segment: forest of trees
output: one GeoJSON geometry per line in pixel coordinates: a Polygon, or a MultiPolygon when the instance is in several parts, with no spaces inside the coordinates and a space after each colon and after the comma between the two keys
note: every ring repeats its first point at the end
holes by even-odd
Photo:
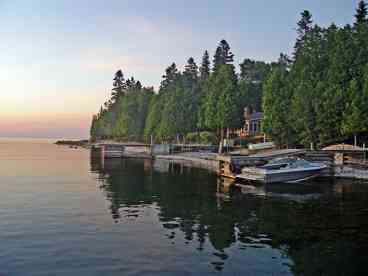
{"type": "MultiPolygon", "coordinates": [[[[198,66],[192,56],[188,59],[183,71],[179,71],[174,62],[166,69],[161,82],[158,93],[154,92],[153,88],[142,87],[141,83],[133,78],[125,80],[123,73],[120,69],[115,73],[111,97],[93,118],[91,129],[91,139],[107,139],[112,138],[121,140],[138,141],[150,141],[151,137],[157,142],[169,141],[193,137],[200,137],[202,142],[210,142],[217,139],[228,128],[241,127],[243,108],[247,105],[259,111],[262,107],[262,84],[271,72],[271,67],[277,65],[249,59],[245,59],[240,65],[240,74],[236,73],[233,63],[234,56],[227,41],[221,40],[217,48],[211,64],[209,52],[204,52],[202,60],[198,66]]],[[[282,60],[287,56],[281,55],[282,60]]]]}
{"type": "Polygon", "coordinates": [[[270,63],[245,58],[239,67],[239,74],[234,64],[234,57],[226,40],[220,41],[211,62],[209,52],[205,51],[199,66],[191,56],[185,66],[183,72],[179,71],[174,62],[165,70],[158,93],[152,88],[142,87],[141,83],[133,78],[125,80],[122,70],[117,71],[114,78],[111,98],[93,118],[91,129],[91,138],[113,138],[122,140],[149,141],[153,137],[156,142],[168,141],[195,133],[206,138],[212,133],[218,138],[223,134],[225,129],[242,127],[243,121],[243,109],[247,106],[264,112],[263,131],[279,145],[322,145],[342,140],[368,130],[368,30],[367,5],[364,1],[360,1],[355,14],[354,24],[340,27],[333,24],[325,28],[313,23],[312,14],[308,11],[301,12],[301,20],[297,24],[297,36],[292,57],[280,53],[279,61],[270,63]]]}
{"type": "Polygon", "coordinates": [[[308,145],[312,143],[320,146],[345,140],[352,136],[361,134],[368,130],[368,30],[367,5],[364,1],[360,1],[356,10],[354,24],[341,27],[331,24],[328,28],[323,28],[313,23],[312,15],[307,10],[303,12],[297,26],[297,39],[295,44],[291,65],[285,68],[274,69],[265,83],[263,92],[264,130],[274,141],[281,145],[308,145]]]}

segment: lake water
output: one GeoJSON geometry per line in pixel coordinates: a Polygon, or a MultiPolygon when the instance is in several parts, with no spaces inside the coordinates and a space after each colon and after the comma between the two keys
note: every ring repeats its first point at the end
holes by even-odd
{"type": "Polygon", "coordinates": [[[298,185],[242,186],[230,185],[229,180],[219,179],[213,174],[207,171],[164,162],[141,160],[106,160],[92,159],[88,150],[57,146],[46,140],[0,139],[0,275],[229,275],[368,275],[368,183],[347,180],[323,180],[298,185]]]}

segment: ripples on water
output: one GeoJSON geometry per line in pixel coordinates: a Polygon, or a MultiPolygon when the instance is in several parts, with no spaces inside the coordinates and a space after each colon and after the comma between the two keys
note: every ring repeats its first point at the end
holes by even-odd
{"type": "Polygon", "coordinates": [[[366,263],[368,232],[368,184],[346,180],[333,181],[324,180],[298,185],[280,185],[256,186],[231,182],[226,179],[220,179],[206,171],[164,161],[114,159],[102,161],[97,158],[91,158],[88,151],[58,147],[43,141],[0,141],[0,268],[0,275],[210,275],[218,273],[222,275],[367,275],[366,263]]]}

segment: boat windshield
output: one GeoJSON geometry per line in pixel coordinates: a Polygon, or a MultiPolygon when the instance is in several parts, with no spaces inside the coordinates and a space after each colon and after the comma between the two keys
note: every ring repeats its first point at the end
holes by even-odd
{"type": "Polygon", "coordinates": [[[290,157],[288,158],[280,158],[274,159],[269,162],[265,165],[264,164],[263,168],[268,169],[277,169],[286,168],[290,169],[299,168],[308,168],[315,167],[315,164],[312,163],[306,160],[299,158],[294,158],[290,157]]]}
{"type": "Polygon", "coordinates": [[[272,160],[271,160],[266,164],[269,165],[274,165],[281,164],[292,163],[296,161],[296,159],[294,158],[276,158],[272,160]]]}

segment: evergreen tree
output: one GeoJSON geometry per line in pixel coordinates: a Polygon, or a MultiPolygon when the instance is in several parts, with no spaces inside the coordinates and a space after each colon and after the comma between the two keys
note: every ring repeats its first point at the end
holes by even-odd
{"type": "Polygon", "coordinates": [[[360,1],[355,16],[356,20],[354,24],[352,40],[354,41],[354,63],[352,67],[353,72],[353,76],[359,83],[363,82],[363,74],[365,66],[368,62],[368,28],[367,9],[367,5],[364,1],[360,1]]]}
{"type": "Polygon", "coordinates": [[[124,76],[121,70],[118,70],[115,74],[113,81],[112,98],[112,102],[116,102],[119,97],[122,96],[123,93],[125,88],[125,83],[124,76]]]}
{"type": "Polygon", "coordinates": [[[238,95],[238,88],[237,79],[233,65],[227,65],[225,64],[220,67],[216,73],[211,75],[204,88],[205,95],[201,108],[201,116],[203,116],[203,124],[206,129],[219,131],[222,137],[224,128],[240,127],[240,118],[239,114],[241,107],[239,106],[238,95]]]}
{"type": "Polygon", "coordinates": [[[210,74],[210,65],[209,54],[207,50],[206,50],[203,55],[202,60],[201,66],[199,70],[200,72],[200,79],[202,82],[208,79],[208,78],[210,74]]]}
{"type": "Polygon", "coordinates": [[[276,68],[265,83],[264,88],[263,107],[264,113],[264,117],[262,125],[263,131],[279,145],[289,145],[293,143],[294,137],[292,128],[290,124],[290,113],[291,101],[290,92],[287,86],[287,72],[280,68],[276,68]]]}
{"type": "Polygon", "coordinates": [[[291,111],[290,115],[294,120],[290,122],[296,134],[298,139],[297,139],[300,144],[307,146],[311,143],[315,144],[317,142],[318,134],[316,128],[315,129],[317,119],[315,107],[315,101],[316,97],[311,82],[304,81],[295,89],[291,104],[291,111]]]}
{"type": "Polygon", "coordinates": [[[190,118],[188,117],[189,113],[188,102],[187,94],[185,90],[182,85],[177,85],[173,91],[169,94],[163,110],[161,120],[158,131],[158,136],[165,140],[171,140],[176,137],[177,134],[184,134],[190,131],[190,118]]]}
{"type": "Polygon", "coordinates": [[[344,110],[344,97],[342,89],[336,85],[327,86],[322,80],[317,86],[317,90],[321,96],[320,100],[316,104],[316,124],[315,128],[318,135],[318,143],[321,145],[326,145],[338,139],[338,137],[341,137],[341,130],[342,118],[344,110]]]}
{"type": "Polygon", "coordinates": [[[90,133],[92,138],[100,138],[142,139],[154,135],[156,139],[171,139],[179,134],[195,131],[197,127],[223,134],[223,128],[240,126],[243,108],[249,106],[257,110],[264,109],[264,130],[279,144],[303,144],[308,146],[311,142],[321,145],[344,139],[352,135],[368,131],[368,123],[365,119],[368,115],[368,75],[366,68],[368,61],[368,38],[367,6],[364,1],[360,1],[356,12],[354,26],[339,27],[333,24],[326,29],[313,24],[312,17],[309,11],[304,11],[298,23],[295,47],[292,61],[286,54],[280,54],[279,60],[270,64],[245,58],[240,65],[239,81],[232,64],[233,58],[229,45],[224,39],[219,43],[213,61],[213,73],[210,75],[210,64],[208,52],[204,53],[199,72],[193,58],[189,58],[183,73],[178,71],[175,62],[166,69],[158,95],[154,93],[132,77],[125,80],[121,69],[116,72],[113,81],[113,89],[111,98],[105,102],[99,113],[92,118],[90,133]]]}
{"type": "Polygon", "coordinates": [[[184,70],[183,74],[186,80],[192,83],[197,82],[198,78],[198,67],[193,58],[191,56],[188,60],[184,70]]]}
{"type": "Polygon", "coordinates": [[[240,65],[240,76],[241,80],[245,80],[246,81],[255,83],[257,82],[261,82],[266,79],[270,71],[270,65],[266,63],[261,61],[257,61],[249,59],[244,59],[244,60],[240,65]]]}
{"type": "Polygon", "coordinates": [[[297,26],[297,39],[294,48],[294,58],[296,58],[301,48],[303,47],[306,37],[312,28],[312,26],[313,22],[311,13],[307,10],[304,10],[301,14],[301,19],[298,21],[297,26]]]}
{"type": "Polygon", "coordinates": [[[232,63],[234,55],[231,53],[229,44],[228,44],[226,40],[221,40],[216,50],[213,61],[213,71],[216,72],[221,66],[222,65],[232,63]]]}
{"type": "Polygon", "coordinates": [[[176,81],[180,75],[180,72],[179,72],[175,63],[172,63],[165,71],[165,75],[162,76],[163,79],[161,83],[160,90],[164,90],[176,81]]]}
{"type": "Polygon", "coordinates": [[[145,123],[144,133],[144,137],[146,141],[150,140],[151,135],[155,138],[157,138],[158,131],[158,127],[160,124],[163,107],[162,95],[156,95],[154,96],[153,96],[149,104],[148,111],[145,123]]]}
{"type": "Polygon", "coordinates": [[[358,3],[358,7],[356,10],[355,18],[355,22],[354,24],[355,26],[363,24],[367,24],[367,3],[364,3],[366,2],[362,0],[358,3]]]}
{"type": "Polygon", "coordinates": [[[280,53],[280,55],[277,61],[278,62],[272,62],[270,66],[272,70],[272,68],[278,68],[282,70],[283,71],[289,71],[292,65],[292,61],[290,57],[286,54],[282,53],[280,53]]]}
{"type": "Polygon", "coordinates": [[[364,131],[368,131],[368,123],[366,119],[368,115],[368,71],[367,69],[365,76],[364,84],[362,88],[363,89],[359,89],[359,85],[356,80],[352,80],[348,92],[348,100],[346,109],[344,115],[342,126],[342,131],[346,136],[356,135],[364,131]]]}
{"type": "Polygon", "coordinates": [[[97,115],[93,115],[90,129],[90,136],[93,141],[95,141],[97,139],[98,121],[98,117],[97,115]]]}

